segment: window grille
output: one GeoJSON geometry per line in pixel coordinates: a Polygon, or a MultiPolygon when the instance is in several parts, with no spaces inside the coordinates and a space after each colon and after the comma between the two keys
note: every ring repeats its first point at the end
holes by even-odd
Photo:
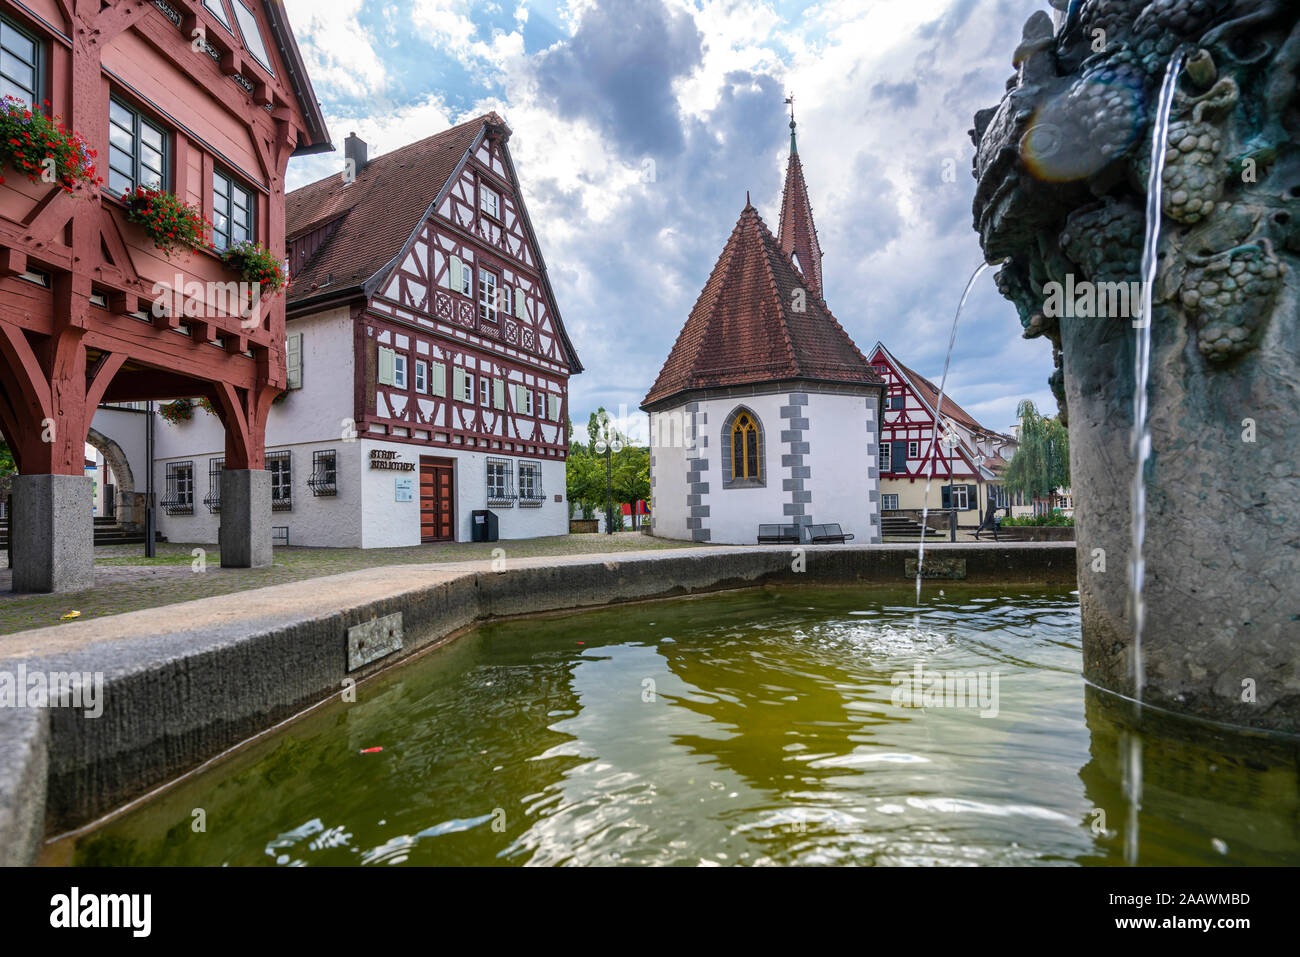
{"type": "Polygon", "coordinates": [[[193,514],[193,461],[169,463],[167,467],[166,488],[161,505],[168,515],[193,514]]]}
{"type": "Polygon", "coordinates": [[[307,484],[312,490],[314,496],[337,496],[337,479],[336,456],[335,450],[318,450],[313,452],[313,464],[311,476],[307,484]]]}
{"type": "Polygon", "coordinates": [[[271,498],[273,511],[288,511],[292,509],[291,486],[291,451],[268,452],[265,457],[266,469],[271,475],[271,498]]]}
{"type": "Polygon", "coordinates": [[[209,513],[216,513],[220,512],[221,480],[224,465],[224,458],[209,459],[208,480],[208,491],[202,503],[207,507],[209,513]]]}

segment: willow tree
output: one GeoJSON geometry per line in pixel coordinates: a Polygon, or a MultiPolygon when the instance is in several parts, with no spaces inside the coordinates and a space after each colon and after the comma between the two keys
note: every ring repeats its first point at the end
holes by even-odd
{"type": "Polygon", "coordinates": [[[1021,424],[1017,450],[1007,468],[1004,485],[1010,491],[1024,494],[1034,498],[1050,499],[1056,490],[1070,487],[1069,444],[1068,431],[1059,418],[1042,416],[1030,400],[1020,402],[1017,412],[1021,424]]]}

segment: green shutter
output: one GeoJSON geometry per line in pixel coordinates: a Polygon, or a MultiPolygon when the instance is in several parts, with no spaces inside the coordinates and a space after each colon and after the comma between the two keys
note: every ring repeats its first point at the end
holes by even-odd
{"type": "Polygon", "coordinates": [[[394,379],[395,353],[393,349],[381,346],[378,350],[378,382],[382,385],[394,385],[394,379]]]}
{"type": "Polygon", "coordinates": [[[460,367],[454,367],[453,372],[453,398],[457,400],[463,400],[465,381],[465,371],[460,367]]]}
{"type": "Polygon", "coordinates": [[[941,500],[943,509],[950,509],[952,505],[951,485],[944,485],[941,489],[941,500]]]}
{"type": "Polygon", "coordinates": [[[458,256],[452,255],[450,261],[448,272],[448,284],[451,289],[457,292],[461,291],[463,287],[462,276],[462,262],[458,256]]]}
{"type": "Polygon", "coordinates": [[[967,485],[967,510],[974,509],[978,510],[978,485],[967,485]]]}
{"type": "Polygon", "coordinates": [[[287,389],[298,389],[302,387],[302,333],[290,333],[287,338],[286,347],[287,389]]]}
{"type": "Polygon", "coordinates": [[[435,362],[432,366],[432,381],[431,390],[433,395],[446,398],[446,368],[443,364],[435,362]]]}
{"type": "Polygon", "coordinates": [[[526,319],[526,302],[524,289],[520,286],[515,286],[514,309],[515,318],[526,319]]]}
{"type": "Polygon", "coordinates": [[[893,441],[891,444],[891,472],[898,474],[902,474],[907,472],[907,457],[908,441],[893,441]]]}
{"type": "Polygon", "coordinates": [[[493,404],[496,409],[503,410],[506,408],[505,395],[505,384],[503,379],[493,379],[493,404]]]}
{"type": "Polygon", "coordinates": [[[558,421],[559,417],[559,396],[553,394],[548,396],[548,418],[553,421],[558,421]]]}

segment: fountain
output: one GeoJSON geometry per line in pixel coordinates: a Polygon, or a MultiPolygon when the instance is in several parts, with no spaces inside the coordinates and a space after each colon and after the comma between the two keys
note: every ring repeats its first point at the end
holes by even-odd
{"type": "Polygon", "coordinates": [[[975,223],[988,261],[1006,260],[997,276],[1000,291],[1016,306],[1027,338],[1046,337],[1053,345],[1056,370],[1050,381],[1070,430],[1086,678],[1149,706],[1236,726],[1300,732],[1300,550],[1297,546],[1300,352],[1298,345],[1300,222],[1293,217],[1300,191],[1296,79],[1300,56],[1300,9],[1279,0],[1086,0],[1071,5],[1059,31],[1045,12],[1030,17],[1014,57],[1016,72],[1000,105],[976,114],[975,223]]]}
{"type": "MultiPolygon", "coordinates": [[[[931,452],[924,494],[921,526],[923,530],[927,528],[930,497],[939,443],[939,425],[942,412],[948,373],[956,339],[958,324],[967,301],[977,280],[990,266],[986,263],[981,263],[972,274],[967,282],[955,312],[936,404],[936,410],[930,443],[931,452]]],[[[920,537],[918,552],[916,582],[916,604],[920,606],[923,574],[926,536],[923,531],[920,537]]]]}

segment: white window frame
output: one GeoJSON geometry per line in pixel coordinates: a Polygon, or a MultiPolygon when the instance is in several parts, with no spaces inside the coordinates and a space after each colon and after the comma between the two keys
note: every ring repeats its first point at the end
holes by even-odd
{"type": "Polygon", "coordinates": [[[491,406],[491,383],[489,377],[484,376],[479,379],[479,404],[486,408],[491,406]]]}
{"type": "Polygon", "coordinates": [[[953,509],[961,511],[969,510],[969,503],[966,486],[954,484],[950,486],[950,505],[953,509]]]}
{"type": "Polygon", "coordinates": [[[890,473],[892,470],[891,453],[892,455],[892,442],[882,440],[880,446],[878,457],[878,462],[879,472],[882,474],[890,473]]]}
{"type": "Polygon", "coordinates": [[[919,446],[919,441],[912,440],[908,442],[908,459],[915,459],[920,457],[919,446]]]}
{"type": "Polygon", "coordinates": [[[899,509],[899,495],[896,493],[882,493],[881,500],[881,507],[882,511],[895,511],[899,509]]]}
{"type": "Polygon", "coordinates": [[[480,209],[496,220],[500,220],[500,196],[495,190],[485,185],[480,184],[480,209]],[[489,205],[489,196],[491,200],[489,205]]]}
{"type": "Polygon", "coordinates": [[[539,462],[520,461],[517,466],[518,480],[518,499],[521,505],[540,506],[544,500],[544,492],[542,486],[542,468],[539,462]]]}
{"type": "Polygon", "coordinates": [[[526,387],[522,390],[525,396],[525,405],[524,414],[530,416],[534,416],[534,409],[535,405],[533,393],[531,389],[526,387]]]}
{"type": "Polygon", "coordinates": [[[393,384],[395,388],[406,389],[408,385],[407,374],[407,364],[408,360],[406,355],[399,353],[394,353],[393,378],[393,384]]]}
{"type": "Polygon", "coordinates": [[[466,370],[463,375],[464,389],[462,395],[457,398],[464,402],[473,404],[474,400],[474,392],[475,376],[466,370]]]}
{"type": "Polygon", "coordinates": [[[422,360],[416,360],[415,365],[415,387],[416,391],[423,394],[427,394],[428,390],[428,378],[427,371],[428,367],[426,362],[422,360]]]}
{"type": "Polygon", "coordinates": [[[480,320],[496,323],[498,319],[497,304],[497,290],[499,286],[499,280],[497,274],[483,267],[479,267],[479,316],[480,320]]]}

